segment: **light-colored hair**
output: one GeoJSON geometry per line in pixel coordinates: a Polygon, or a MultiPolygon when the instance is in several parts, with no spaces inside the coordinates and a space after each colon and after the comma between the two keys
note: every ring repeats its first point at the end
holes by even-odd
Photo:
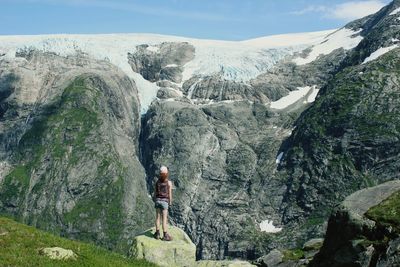
{"type": "Polygon", "coordinates": [[[168,173],[168,168],[165,166],[161,166],[160,171],[160,173],[168,173]]]}

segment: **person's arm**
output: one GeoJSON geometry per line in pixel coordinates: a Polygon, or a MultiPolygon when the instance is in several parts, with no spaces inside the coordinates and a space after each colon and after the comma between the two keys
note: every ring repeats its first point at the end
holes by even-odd
{"type": "Polygon", "coordinates": [[[169,188],[169,205],[173,204],[172,203],[172,182],[170,181],[168,181],[168,186],[169,184],[168,188],[169,186],[168,190],[169,188]]]}

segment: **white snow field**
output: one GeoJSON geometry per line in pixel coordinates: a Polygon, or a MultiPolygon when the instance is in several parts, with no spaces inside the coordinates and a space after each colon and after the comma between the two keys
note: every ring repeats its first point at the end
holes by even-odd
{"type": "MultiPolygon", "coordinates": [[[[128,53],[134,53],[138,45],[145,44],[149,45],[148,50],[155,52],[159,51],[158,45],[164,42],[187,42],[195,46],[195,58],[184,66],[183,82],[195,75],[208,75],[220,73],[224,79],[246,82],[264,72],[286,57],[294,54],[312,46],[317,47],[327,38],[331,40],[335,36],[334,30],[317,32],[277,35],[243,41],[224,41],[195,39],[182,37],[150,34],[113,34],[91,35],[68,35],[64,34],[56,35],[10,36],[0,36],[0,59],[13,60],[17,51],[27,49],[35,49],[45,52],[51,52],[63,56],[67,56],[82,52],[96,59],[108,61],[118,67],[137,83],[141,105],[141,112],[145,113],[148,107],[156,97],[158,88],[156,84],[145,80],[140,74],[133,72],[131,67],[128,63],[128,53]]],[[[351,34],[346,31],[344,35],[351,34]]]]}
{"type": "Polygon", "coordinates": [[[399,13],[400,13],[400,8],[398,8],[394,10],[388,15],[395,15],[399,13]]]}
{"type": "Polygon", "coordinates": [[[261,225],[259,225],[262,232],[271,233],[277,233],[283,230],[281,229],[283,228],[278,228],[273,225],[273,221],[267,220],[264,221],[259,224],[261,225]]]}
{"type": "Polygon", "coordinates": [[[310,103],[314,102],[317,95],[319,91],[316,87],[317,86],[308,86],[304,87],[298,87],[298,90],[291,91],[288,95],[283,97],[276,101],[272,102],[271,101],[270,107],[274,109],[278,109],[279,110],[284,109],[295,103],[305,97],[308,96],[303,102],[306,104],[306,103],[310,103]]]}
{"type": "Polygon", "coordinates": [[[365,59],[362,64],[364,64],[374,60],[385,54],[398,47],[400,46],[397,44],[391,46],[383,48],[382,47],[375,51],[376,52],[371,53],[371,55],[366,58],[365,59]]]}
{"type": "Polygon", "coordinates": [[[349,50],[357,46],[361,41],[363,37],[356,34],[360,33],[362,29],[355,31],[345,28],[341,28],[343,29],[338,30],[327,36],[318,44],[312,47],[312,49],[308,56],[304,58],[300,57],[294,59],[293,61],[298,65],[304,65],[312,62],[317,59],[321,55],[327,55],[337,49],[342,48],[346,50],[349,50]]]}

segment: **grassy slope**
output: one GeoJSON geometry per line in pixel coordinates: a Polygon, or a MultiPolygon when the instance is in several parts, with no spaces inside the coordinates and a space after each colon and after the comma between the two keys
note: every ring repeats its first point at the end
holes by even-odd
{"type": "Polygon", "coordinates": [[[0,266],[122,266],[136,266],[151,267],[155,265],[142,260],[129,260],[118,254],[110,252],[104,249],[88,244],[70,240],[52,235],[48,233],[38,230],[32,227],[21,224],[9,219],[0,217],[0,266]],[[45,247],[54,247],[56,246],[73,250],[78,256],[78,260],[70,260],[64,261],[52,260],[44,256],[39,255],[38,250],[45,247]]]}

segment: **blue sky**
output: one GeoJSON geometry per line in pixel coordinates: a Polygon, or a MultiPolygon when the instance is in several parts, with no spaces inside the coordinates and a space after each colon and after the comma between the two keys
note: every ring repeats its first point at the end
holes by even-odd
{"type": "Polygon", "coordinates": [[[374,12],[391,1],[387,0],[357,0],[351,1],[343,0],[198,0],[54,0],[0,0],[0,35],[39,34],[64,33],[154,33],[211,39],[234,40],[241,40],[281,33],[304,32],[323,30],[337,28],[352,20],[374,12]]]}

